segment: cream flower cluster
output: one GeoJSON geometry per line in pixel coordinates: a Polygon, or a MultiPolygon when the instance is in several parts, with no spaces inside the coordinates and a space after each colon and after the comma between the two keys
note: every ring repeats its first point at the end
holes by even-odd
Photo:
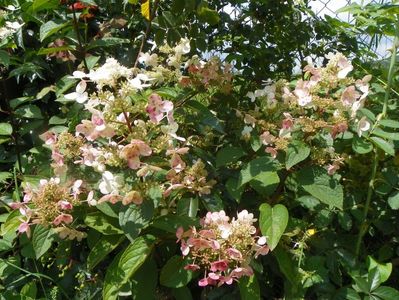
{"type": "Polygon", "coordinates": [[[201,220],[201,229],[197,230],[195,227],[191,227],[188,231],[184,231],[182,227],[177,230],[176,236],[181,244],[181,251],[188,263],[184,269],[193,271],[200,270],[204,272],[204,276],[199,280],[198,284],[202,287],[210,285],[215,285],[219,286],[225,284],[229,285],[243,276],[251,276],[253,271],[249,264],[253,257],[257,258],[260,255],[265,255],[269,252],[269,248],[266,242],[266,237],[256,235],[257,230],[253,224],[257,221],[252,214],[245,210],[238,213],[236,218],[230,219],[223,210],[218,212],[208,212],[203,220],[201,220]]]}

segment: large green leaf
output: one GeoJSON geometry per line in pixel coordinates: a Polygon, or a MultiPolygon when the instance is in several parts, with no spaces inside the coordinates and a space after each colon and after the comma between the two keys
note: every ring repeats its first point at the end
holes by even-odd
{"type": "Polygon", "coordinates": [[[318,167],[307,167],[298,172],[297,176],[297,180],[300,186],[306,191],[324,203],[331,207],[335,207],[341,209],[343,208],[343,190],[342,186],[338,181],[335,176],[329,176],[324,168],[318,167]]]}
{"type": "Polygon", "coordinates": [[[33,232],[32,241],[33,248],[35,253],[36,259],[38,259],[49,250],[54,239],[56,235],[52,229],[39,224],[37,224],[33,232]]]}
{"type": "Polygon", "coordinates": [[[225,165],[229,163],[233,163],[237,162],[239,158],[240,158],[246,154],[244,150],[240,147],[228,146],[226,147],[221,149],[216,155],[216,167],[224,166],[225,165]]]}
{"type": "Polygon", "coordinates": [[[249,277],[245,276],[241,277],[238,283],[239,288],[241,297],[241,300],[254,300],[261,299],[259,285],[255,275],[253,275],[249,277]]]}
{"type": "Polygon", "coordinates": [[[310,149],[305,143],[298,141],[293,141],[287,148],[285,161],[286,167],[287,170],[291,168],[295,165],[304,160],[310,155],[310,149]]]}
{"type": "Polygon", "coordinates": [[[170,215],[167,215],[161,216],[155,219],[151,225],[152,227],[163,230],[167,232],[175,234],[177,229],[181,226],[187,229],[191,226],[198,226],[198,221],[195,220],[187,216],[173,215],[168,214],[170,215]]]}
{"type": "Polygon", "coordinates": [[[257,176],[264,172],[274,172],[278,170],[278,166],[276,161],[272,158],[268,156],[264,156],[255,159],[250,162],[242,169],[240,173],[238,185],[239,187],[249,182],[255,178],[257,176]]]}
{"type": "Polygon", "coordinates": [[[160,283],[165,286],[173,288],[177,288],[185,286],[189,282],[190,282],[193,276],[193,271],[185,270],[184,267],[188,263],[180,256],[174,256],[169,259],[162,269],[160,275],[160,283]]]}
{"type": "Polygon", "coordinates": [[[383,286],[381,286],[372,292],[372,295],[376,296],[380,299],[385,300],[395,300],[399,299],[399,291],[391,287],[383,286]]]}
{"type": "Polygon", "coordinates": [[[272,251],[277,245],[288,224],[288,220],[289,216],[287,208],[283,204],[278,204],[273,207],[266,203],[264,203],[259,207],[260,213],[259,225],[263,236],[267,236],[267,243],[272,251]]]}
{"type": "Polygon", "coordinates": [[[261,172],[261,173],[254,177],[250,182],[251,187],[252,187],[260,194],[264,196],[267,196],[272,194],[276,189],[280,181],[280,179],[277,173],[278,172],[261,172]]]}
{"type": "Polygon", "coordinates": [[[392,263],[380,263],[373,259],[373,257],[369,256],[367,258],[368,271],[370,272],[375,268],[377,268],[378,271],[380,276],[380,283],[387,281],[390,276],[392,272],[392,263]]]}
{"type": "Polygon", "coordinates": [[[118,299],[118,293],[120,289],[134,274],[145,261],[148,256],[151,252],[154,245],[155,239],[153,236],[147,235],[138,238],[123,251],[118,255],[115,258],[107,270],[105,277],[103,291],[103,299],[110,300],[118,299]]]}
{"type": "Polygon", "coordinates": [[[125,237],[121,235],[103,235],[97,242],[91,250],[87,258],[87,267],[88,269],[92,269],[100,262],[112,251],[125,239],[125,237]]]}
{"type": "Polygon", "coordinates": [[[132,205],[126,206],[121,209],[119,213],[119,223],[122,229],[125,233],[128,238],[132,241],[138,236],[142,229],[144,229],[149,223],[153,215],[154,208],[152,201],[145,201],[140,205],[132,205]]]}

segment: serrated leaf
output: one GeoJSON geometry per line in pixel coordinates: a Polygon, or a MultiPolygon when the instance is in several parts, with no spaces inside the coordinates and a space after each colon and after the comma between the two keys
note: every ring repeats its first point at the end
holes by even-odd
{"type": "Polygon", "coordinates": [[[154,245],[155,239],[153,236],[144,236],[138,238],[116,257],[108,268],[105,277],[103,291],[103,299],[114,300],[118,298],[118,293],[120,289],[134,274],[144,262],[151,252],[154,245]]]}
{"type": "Polygon", "coordinates": [[[12,124],[6,123],[0,123],[0,135],[11,135],[13,130],[12,126],[10,125],[12,124]]]}
{"type": "Polygon", "coordinates": [[[112,251],[125,239],[125,237],[121,235],[110,235],[106,236],[106,235],[101,237],[91,250],[87,258],[87,267],[89,270],[92,269],[100,262],[112,251]]]}
{"type": "Polygon", "coordinates": [[[386,153],[393,156],[395,155],[395,151],[393,145],[385,140],[379,137],[375,137],[373,136],[370,138],[375,145],[381,149],[386,153]]]}
{"type": "Polygon", "coordinates": [[[51,20],[41,25],[40,30],[40,41],[42,42],[48,37],[56,33],[65,27],[69,25],[69,23],[68,22],[64,22],[60,20],[54,21],[51,20]]]}
{"type": "Polygon", "coordinates": [[[283,204],[278,204],[273,207],[266,203],[264,203],[259,207],[260,213],[259,225],[263,236],[267,236],[267,243],[271,251],[277,246],[279,241],[287,226],[288,222],[289,214],[287,209],[283,204]]]}
{"type": "Polygon", "coordinates": [[[220,167],[228,164],[229,163],[233,163],[239,161],[237,160],[246,154],[246,152],[240,147],[228,146],[224,148],[217,152],[216,157],[216,167],[220,167]]]}
{"type": "Polygon", "coordinates": [[[299,184],[304,190],[324,203],[331,207],[335,207],[341,209],[343,208],[343,187],[334,176],[329,176],[324,168],[318,167],[308,167],[299,171],[296,177],[299,184]]]}
{"type": "Polygon", "coordinates": [[[53,228],[47,228],[42,225],[38,224],[35,228],[33,232],[32,241],[33,248],[35,252],[36,259],[38,259],[49,250],[54,239],[56,235],[52,229],[53,228]]]}
{"type": "Polygon", "coordinates": [[[166,287],[177,288],[185,286],[186,284],[190,282],[193,276],[193,271],[185,270],[184,267],[188,263],[180,256],[174,256],[169,259],[162,269],[160,275],[160,283],[166,287]]]}

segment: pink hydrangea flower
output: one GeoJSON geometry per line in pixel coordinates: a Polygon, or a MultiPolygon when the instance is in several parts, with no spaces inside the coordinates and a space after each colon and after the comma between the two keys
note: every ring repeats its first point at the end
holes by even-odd
{"type": "Polygon", "coordinates": [[[72,223],[73,219],[72,215],[68,214],[61,214],[54,219],[53,224],[57,226],[61,224],[62,223],[68,224],[72,223]]]}
{"type": "Polygon", "coordinates": [[[121,158],[127,160],[129,168],[134,169],[139,169],[141,164],[139,156],[149,156],[153,153],[152,152],[151,148],[144,142],[140,140],[134,139],[129,144],[123,147],[120,154],[121,158]]]}
{"type": "Polygon", "coordinates": [[[165,114],[167,114],[173,110],[173,103],[170,101],[163,101],[161,97],[158,94],[154,93],[149,96],[148,104],[146,108],[147,113],[149,114],[150,120],[156,124],[158,124],[165,116],[165,114]]]}

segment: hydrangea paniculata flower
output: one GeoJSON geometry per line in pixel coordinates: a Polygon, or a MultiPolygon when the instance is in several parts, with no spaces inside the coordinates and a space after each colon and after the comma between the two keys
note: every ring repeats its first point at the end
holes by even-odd
{"type": "Polygon", "coordinates": [[[185,269],[193,271],[200,270],[204,272],[204,276],[199,280],[198,285],[203,287],[209,285],[215,285],[219,286],[225,284],[229,285],[243,276],[251,276],[253,271],[249,264],[252,258],[261,255],[266,255],[269,251],[266,241],[266,237],[262,236],[255,236],[257,229],[252,225],[257,221],[252,214],[245,210],[237,214],[237,218],[230,219],[224,211],[214,212],[208,212],[203,220],[200,221],[201,227],[200,231],[193,227],[186,231],[181,228],[177,229],[176,236],[181,244],[181,251],[187,262],[185,269]]]}

